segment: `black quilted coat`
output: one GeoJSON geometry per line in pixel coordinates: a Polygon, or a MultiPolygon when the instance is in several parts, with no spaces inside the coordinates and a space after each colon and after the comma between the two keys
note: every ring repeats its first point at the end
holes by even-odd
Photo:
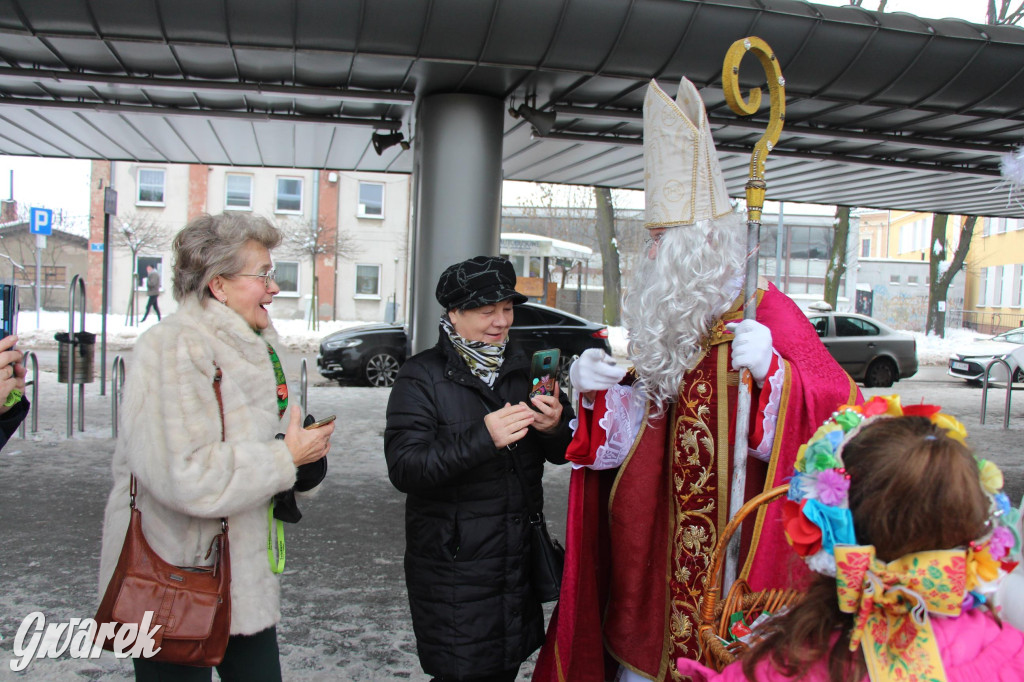
{"type": "Polygon", "coordinates": [[[471,373],[444,333],[435,347],[410,358],[402,368],[390,395],[385,436],[385,451],[391,483],[407,494],[405,574],[419,657],[425,673],[449,679],[482,676],[516,668],[543,642],[543,613],[529,586],[529,528],[527,507],[516,466],[522,465],[535,506],[543,506],[542,476],[544,460],[561,465],[571,436],[568,426],[573,411],[562,394],[562,422],[555,431],[544,435],[532,429],[513,451],[495,448],[483,420],[486,413],[527,399],[529,359],[510,342],[499,375],[492,388],[471,373]]]}

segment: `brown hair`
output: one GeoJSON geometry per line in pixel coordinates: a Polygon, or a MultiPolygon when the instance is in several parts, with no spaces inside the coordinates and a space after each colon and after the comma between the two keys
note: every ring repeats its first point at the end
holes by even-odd
{"type": "MultiPolygon", "coordinates": [[[[924,417],[885,418],[868,424],[845,444],[841,455],[850,478],[849,502],[858,544],[874,546],[879,560],[888,562],[913,552],[964,546],[985,534],[990,502],[981,487],[978,467],[969,449],[924,417]]],[[[743,672],[748,679],[755,680],[755,665],[767,657],[781,673],[795,677],[806,673],[809,665],[827,658],[830,682],[850,682],[864,678],[867,673],[862,653],[848,649],[854,615],[842,613],[838,608],[835,578],[817,575],[801,600],[787,612],[765,624],[762,638],[743,659],[743,672]],[[831,637],[838,632],[839,638],[830,646],[831,637]]]]}

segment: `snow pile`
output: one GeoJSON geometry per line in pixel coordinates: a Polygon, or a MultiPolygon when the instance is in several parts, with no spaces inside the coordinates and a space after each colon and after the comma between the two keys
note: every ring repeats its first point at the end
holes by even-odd
{"type": "MultiPolygon", "coordinates": [[[[26,349],[56,348],[55,333],[68,331],[69,313],[42,311],[37,327],[35,311],[22,310],[19,315],[19,347],[26,349]]],[[[318,330],[311,330],[305,320],[275,320],[274,324],[285,346],[299,352],[316,352],[321,339],[334,331],[368,323],[364,321],[320,321],[318,330]]],[[[948,329],[945,338],[908,331],[916,338],[919,363],[923,365],[944,365],[955,350],[985,336],[969,330],[948,329]]],[[[107,348],[113,350],[129,349],[133,346],[139,334],[158,322],[153,316],[136,326],[127,325],[125,316],[111,315],[107,319],[107,348]]],[[[608,327],[609,341],[614,356],[625,359],[628,340],[627,330],[622,327],[608,327]]],[[[98,344],[102,321],[100,314],[86,314],[85,331],[96,334],[98,344]]],[[[80,314],[74,314],[75,331],[80,331],[80,314]]]]}

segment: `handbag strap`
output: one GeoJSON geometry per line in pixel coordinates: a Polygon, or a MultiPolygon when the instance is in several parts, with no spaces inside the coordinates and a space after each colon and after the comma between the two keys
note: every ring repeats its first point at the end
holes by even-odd
{"type": "Polygon", "coordinates": [[[530,487],[526,479],[521,460],[516,454],[517,447],[509,448],[509,455],[513,461],[513,467],[517,473],[526,503],[530,522],[533,523],[544,523],[544,518],[543,513],[534,505],[530,491],[530,487]]]}
{"type": "MultiPolygon", "coordinates": [[[[212,362],[215,369],[213,380],[213,387],[218,406],[221,426],[221,441],[225,441],[225,422],[222,395],[221,392],[221,383],[223,374],[221,369],[214,359],[212,362]]],[[[136,510],[137,480],[133,473],[130,473],[130,508],[136,510]]],[[[222,532],[226,533],[228,529],[227,517],[221,517],[222,532]]]]}

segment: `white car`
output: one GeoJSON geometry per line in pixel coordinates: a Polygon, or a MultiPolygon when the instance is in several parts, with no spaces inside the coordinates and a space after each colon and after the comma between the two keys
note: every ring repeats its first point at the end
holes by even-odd
{"type": "MultiPolygon", "coordinates": [[[[987,339],[978,339],[968,346],[959,349],[950,359],[947,374],[974,383],[983,383],[985,368],[995,358],[1003,358],[1009,366],[1015,383],[1024,382],[1024,327],[1007,331],[987,339]]],[[[1007,370],[1000,362],[991,368],[989,380],[995,382],[1006,382],[1007,370]]]]}

